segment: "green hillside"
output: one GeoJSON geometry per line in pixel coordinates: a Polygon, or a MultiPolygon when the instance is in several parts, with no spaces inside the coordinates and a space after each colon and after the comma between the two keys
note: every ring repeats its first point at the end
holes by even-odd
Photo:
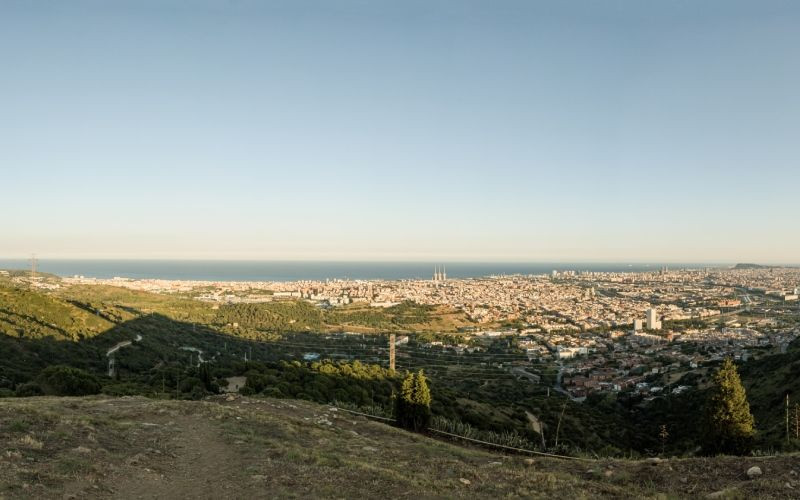
{"type": "Polygon", "coordinates": [[[82,338],[94,336],[107,330],[112,326],[110,322],[89,310],[60,298],[21,288],[0,284],[0,333],[7,335],[32,339],[50,337],[61,340],[78,340],[82,338]]]}

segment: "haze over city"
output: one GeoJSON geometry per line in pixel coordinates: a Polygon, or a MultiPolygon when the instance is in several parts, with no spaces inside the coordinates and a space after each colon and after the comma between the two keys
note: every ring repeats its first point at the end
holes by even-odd
{"type": "Polygon", "coordinates": [[[3,184],[0,257],[23,258],[34,252],[44,258],[293,259],[433,261],[797,262],[800,248],[796,206],[800,152],[796,123],[800,105],[800,4],[791,1],[617,2],[478,2],[474,1],[340,2],[11,2],[0,5],[0,110],[0,162],[3,184]]]}

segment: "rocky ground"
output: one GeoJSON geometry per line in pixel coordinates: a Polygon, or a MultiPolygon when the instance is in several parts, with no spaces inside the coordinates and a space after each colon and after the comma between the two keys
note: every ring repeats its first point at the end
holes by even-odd
{"type": "Polygon", "coordinates": [[[427,498],[431,497],[652,498],[800,498],[800,456],[749,458],[730,457],[631,461],[619,460],[577,461],[509,456],[460,446],[409,433],[328,407],[303,401],[220,397],[200,402],[96,397],[0,399],[0,498],[199,498],[322,497],[427,498]]]}

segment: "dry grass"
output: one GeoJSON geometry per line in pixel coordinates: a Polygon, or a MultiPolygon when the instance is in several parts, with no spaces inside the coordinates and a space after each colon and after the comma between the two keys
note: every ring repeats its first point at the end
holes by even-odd
{"type": "Polygon", "coordinates": [[[222,398],[201,402],[159,401],[136,398],[112,399],[98,397],[9,399],[0,404],[0,498],[127,497],[195,498],[296,497],[433,497],[618,498],[677,498],[698,497],[724,490],[730,498],[796,498],[800,487],[798,457],[760,458],[673,459],[659,464],[615,460],[584,462],[506,456],[415,435],[320,405],[302,401],[246,398],[227,402],[222,398]],[[748,480],[743,472],[752,465],[759,465],[765,473],[760,479],[748,480]]]}

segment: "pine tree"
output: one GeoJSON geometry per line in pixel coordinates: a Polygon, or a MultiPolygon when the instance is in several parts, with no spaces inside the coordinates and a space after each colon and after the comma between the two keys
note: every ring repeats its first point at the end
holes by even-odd
{"type": "Polygon", "coordinates": [[[724,453],[729,454],[744,454],[749,451],[754,433],[754,422],[744,388],[735,365],[731,359],[727,358],[713,376],[712,385],[706,407],[706,442],[704,447],[706,452],[712,454],[724,453]]]}
{"type": "Polygon", "coordinates": [[[407,373],[401,385],[400,392],[395,399],[395,416],[398,426],[411,430],[419,432],[427,429],[429,425],[431,414],[430,412],[431,396],[427,381],[421,369],[417,374],[407,373]]]}
{"type": "Polygon", "coordinates": [[[413,401],[414,413],[413,430],[418,432],[427,430],[430,424],[431,414],[430,406],[432,400],[430,392],[424,372],[420,370],[414,379],[413,401]]]}

